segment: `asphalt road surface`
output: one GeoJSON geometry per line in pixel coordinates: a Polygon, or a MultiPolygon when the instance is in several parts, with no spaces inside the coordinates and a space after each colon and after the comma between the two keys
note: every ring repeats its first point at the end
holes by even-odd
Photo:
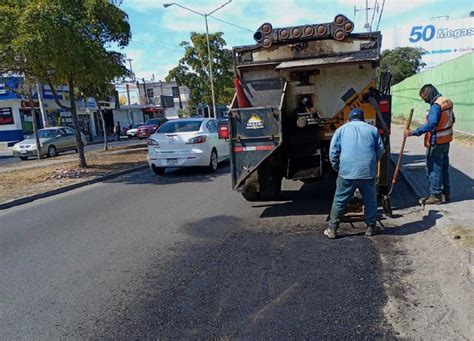
{"type": "MultiPolygon", "coordinates": [[[[303,339],[392,339],[394,335],[383,316],[382,309],[387,299],[381,279],[381,262],[372,238],[363,236],[363,229],[343,227],[346,237],[331,241],[322,235],[333,189],[327,182],[302,186],[300,182],[285,182],[282,201],[267,203],[249,203],[230,188],[229,166],[225,165],[212,175],[196,170],[175,170],[160,178],[147,171],[138,172],[104,183],[97,184],[0,212],[0,339],[113,338],[194,339],[198,338],[303,339]]],[[[408,193],[398,193],[396,197],[406,197],[408,193]]]]}

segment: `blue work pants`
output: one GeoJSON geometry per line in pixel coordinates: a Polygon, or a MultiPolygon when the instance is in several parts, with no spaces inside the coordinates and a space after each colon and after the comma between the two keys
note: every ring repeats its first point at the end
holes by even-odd
{"type": "Polygon", "coordinates": [[[445,143],[447,144],[443,144],[427,147],[426,160],[427,176],[429,184],[429,191],[431,195],[450,194],[449,165],[449,143],[445,143]]]}
{"type": "Polygon", "coordinates": [[[368,226],[376,224],[377,212],[376,179],[345,179],[338,176],[336,184],[336,191],[334,197],[330,216],[329,227],[334,229],[338,228],[346,207],[353,198],[356,189],[359,189],[363,199],[364,205],[365,221],[368,226]]]}

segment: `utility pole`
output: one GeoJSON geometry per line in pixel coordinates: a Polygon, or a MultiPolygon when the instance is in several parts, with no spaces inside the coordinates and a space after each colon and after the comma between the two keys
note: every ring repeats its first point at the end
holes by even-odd
{"type": "Polygon", "coordinates": [[[133,115],[131,113],[130,107],[131,103],[130,96],[129,85],[127,82],[126,86],[127,96],[128,103],[128,107],[127,110],[129,115],[131,119],[132,124],[134,124],[133,115]]]}
{"type": "Polygon", "coordinates": [[[142,77],[144,92],[145,100],[145,104],[148,105],[149,103],[148,99],[148,95],[146,87],[145,79],[143,78],[142,77]]]}
{"type": "Polygon", "coordinates": [[[44,128],[49,127],[49,123],[47,120],[44,104],[43,97],[42,87],[38,81],[36,85],[37,89],[38,98],[40,109],[43,125],[44,128]]]}
{"type": "Polygon", "coordinates": [[[127,59],[129,63],[131,76],[133,81],[135,81],[135,74],[133,73],[132,64],[133,59],[129,58],[127,59]]]}
{"type": "Polygon", "coordinates": [[[365,22],[364,27],[369,33],[372,29],[371,23],[370,25],[369,23],[369,18],[368,18],[370,9],[371,10],[375,10],[374,11],[378,9],[377,2],[376,0],[374,6],[375,7],[369,7],[368,0],[366,0],[366,7],[357,9],[355,5],[354,8],[354,17],[358,11],[359,12],[365,11],[366,13],[366,24],[365,22]]]}

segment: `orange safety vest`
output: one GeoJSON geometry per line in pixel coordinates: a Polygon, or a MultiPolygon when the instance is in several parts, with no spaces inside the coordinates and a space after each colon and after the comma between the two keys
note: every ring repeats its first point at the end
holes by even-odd
{"type": "MultiPolygon", "coordinates": [[[[441,112],[439,121],[435,129],[435,145],[448,143],[453,140],[453,127],[454,121],[453,104],[451,100],[446,97],[441,96],[436,99],[434,103],[439,105],[441,108],[441,112]]],[[[429,147],[431,144],[431,139],[432,133],[428,131],[425,135],[425,147],[429,147]]],[[[427,122],[428,120],[428,114],[427,116],[427,122]]]]}

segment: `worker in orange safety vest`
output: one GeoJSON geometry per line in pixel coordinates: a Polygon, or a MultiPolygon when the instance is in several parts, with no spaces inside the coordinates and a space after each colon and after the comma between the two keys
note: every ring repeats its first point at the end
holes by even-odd
{"type": "Polygon", "coordinates": [[[431,204],[437,204],[450,201],[449,161],[449,151],[450,143],[453,138],[453,125],[455,121],[453,110],[453,104],[451,100],[442,96],[432,84],[426,84],[420,90],[419,94],[422,99],[430,105],[425,124],[418,128],[413,130],[404,130],[404,137],[415,136],[420,136],[425,134],[426,160],[427,175],[429,184],[429,195],[425,198],[420,199],[420,204],[424,205],[431,204]]]}

